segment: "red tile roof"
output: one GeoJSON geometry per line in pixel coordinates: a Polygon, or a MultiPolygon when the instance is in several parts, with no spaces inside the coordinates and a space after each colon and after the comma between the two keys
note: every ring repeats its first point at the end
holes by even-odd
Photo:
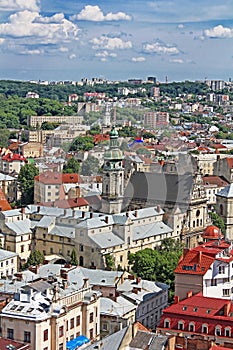
{"type": "Polygon", "coordinates": [[[7,162],[18,161],[26,161],[26,158],[23,156],[19,154],[17,154],[7,153],[6,155],[2,156],[2,160],[9,161],[7,162]]]}
{"type": "Polygon", "coordinates": [[[25,344],[17,342],[13,340],[9,339],[0,338],[0,349],[7,349],[24,350],[29,350],[31,348],[30,344],[25,344]],[[10,346],[11,344],[11,348],[10,346]]]}
{"type": "Polygon", "coordinates": [[[6,199],[6,198],[1,188],[0,189],[0,207],[1,211],[11,210],[12,209],[10,205],[6,199]]]}
{"type": "Polygon", "coordinates": [[[35,176],[35,181],[38,181],[45,184],[60,184],[77,183],[81,183],[83,182],[79,174],[74,173],[68,174],[63,174],[63,173],[47,171],[47,172],[42,173],[39,175],[35,176]]]}
{"type": "Polygon", "coordinates": [[[200,251],[189,250],[186,254],[181,260],[178,264],[178,265],[174,271],[174,273],[182,274],[199,275],[205,275],[211,265],[214,261],[214,258],[210,256],[206,255],[200,251]]]}
{"type": "Polygon", "coordinates": [[[80,197],[81,198],[65,199],[61,200],[57,200],[53,202],[45,202],[38,204],[41,205],[49,207],[54,207],[66,209],[71,208],[76,208],[84,206],[89,206],[89,203],[84,198],[80,197]]]}
{"type": "Polygon", "coordinates": [[[226,158],[229,168],[233,168],[233,158],[226,158]]]}
{"type": "Polygon", "coordinates": [[[207,176],[209,175],[203,177],[204,186],[205,185],[215,185],[219,187],[224,187],[228,185],[229,183],[224,177],[220,176],[207,176]]]}

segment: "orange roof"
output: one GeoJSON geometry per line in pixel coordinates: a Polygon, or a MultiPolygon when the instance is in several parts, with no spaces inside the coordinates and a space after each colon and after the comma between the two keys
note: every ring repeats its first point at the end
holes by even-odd
{"type": "Polygon", "coordinates": [[[79,198],[57,200],[53,202],[44,202],[39,204],[45,206],[50,207],[54,207],[66,209],[71,208],[76,208],[84,206],[89,206],[89,204],[86,199],[85,199],[81,197],[79,198]]]}
{"type": "Polygon", "coordinates": [[[203,179],[204,185],[217,185],[219,187],[224,187],[228,185],[229,183],[226,179],[221,176],[207,175],[208,176],[204,176],[203,179]]]}
{"type": "Polygon", "coordinates": [[[226,158],[229,168],[233,168],[233,158],[226,158]]]}
{"type": "Polygon", "coordinates": [[[187,252],[183,259],[181,258],[180,263],[179,261],[178,265],[174,271],[174,273],[188,274],[193,275],[204,275],[208,270],[211,265],[214,261],[214,258],[206,255],[199,251],[199,252],[192,250],[187,252]]]}
{"type": "Polygon", "coordinates": [[[12,209],[10,205],[6,199],[6,198],[1,188],[0,189],[0,207],[1,211],[11,210],[12,209]]]}
{"type": "Polygon", "coordinates": [[[79,174],[76,173],[66,174],[61,173],[57,172],[47,171],[45,172],[40,174],[36,176],[35,177],[35,181],[37,181],[46,184],[55,184],[77,183],[81,183],[83,182],[79,174]]]}
{"type": "Polygon", "coordinates": [[[211,225],[207,227],[206,228],[204,231],[202,235],[203,238],[208,239],[212,239],[216,240],[220,239],[224,237],[221,232],[221,230],[217,227],[213,225],[211,225]]]}

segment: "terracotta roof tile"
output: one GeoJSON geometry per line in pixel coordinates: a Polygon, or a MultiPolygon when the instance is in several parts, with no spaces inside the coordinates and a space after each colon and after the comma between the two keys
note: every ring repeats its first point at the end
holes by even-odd
{"type": "Polygon", "coordinates": [[[83,182],[80,175],[75,173],[67,174],[63,174],[63,173],[47,171],[47,172],[42,173],[39,175],[35,176],[35,180],[45,184],[53,184],[72,183],[81,183],[83,182]]]}

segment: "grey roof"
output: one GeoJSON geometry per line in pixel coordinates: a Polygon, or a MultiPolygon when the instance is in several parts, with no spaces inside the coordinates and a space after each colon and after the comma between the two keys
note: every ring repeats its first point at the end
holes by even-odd
{"type": "Polygon", "coordinates": [[[148,332],[139,330],[138,331],[136,335],[132,340],[129,345],[131,349],[132,348],[137,349],[144,350],[148,349],[148,346],[156,336],[155,333],[148,332]]]}
{"type": "Polygon", "coordinates": [[[143,163],[142,159],[137,155],[131,155],[127,156],[124,158],[133,162],[139,163],[143,163]]]}
{"type": "Polygon", "coordinates": [[[114,214],[112,217],[115,224],[125,225],[129,219],[133,221],[135,221],[146,218],[151,217],[155,217],[155,216],[164,214],[164,212],[161,208],[159,212],[158,213],[157,207],[146,207],[148,208],[143,208],[131,211],[119,213],[120,214],[114,214]]]}
{"type": "Polygon", "coordinates": [[[105,232],[107,233],[92,234],[94,235],[90,234],[89,237],[90,239],[101,248],[108,248],[124,244],[124,240],[123,240],[112,232],[105,232]]]}
{"type": "Polygon", "coordinates": [[[100,298],[100,314],[102,315],[106,315],[123,317],[128,313],[133,311],[136,310],[136,306],[131,302],[121,296],[119,296],[118,298],[117,296],[117,301],[114,301],[109,298],[103,297],[100,298]]]}
{"type": "Polygon", "coordinates": [[[38,272],[39,276],[43,278],[47,278],[49,275],[60,276],[60,272],[62,265],[57,264],[53,264],[49,263],[50,264],[46,264],[39,267],[38,272]]]}
{"type": "Polygon", "coordinates": [[[43,216],[39,222],[38,222],[36,226],[44,228],[48,228],[51,224],[55,224],[55,218],[50,216],[43,216]]]}
{"type": "Polygon", "coordinates": [[[167,233],[171,233],[173,231],[171,228],[161,221],[160,222],[156,222],[148,224],[140,225],[142,226],[137,225],[136,227],[133,227],[133,239],[134,241],[140,239],[142,239],[158,235],[167,233]]]}
{"type": "Polygon", "coordinates": [[[92,217],[94,218],[84,220],[76,225],[77,228],[81,228],[92,229],[98,228],[111,225],[114,223],[113,219],[111,215],[110,216],[101,214],[100,214],[96,217],[92,217]],[[108,223],[106,223],[105,218],[107,216],[108,216],[108,223]],[[99,216],[100,215],[102,216],[99,216]]]}
{"type": "Polygon", "coordinates": [[[25,234],[33,232],[31,230],[31,221],[29,219],[25,219],[25,220],[16,221],[7,223],[5,225],[17,235],[25,234]]]}
{"type": "Polygon", "coordinates": [[[175,174],[162,173],[140,172],[134,172],[131,177],[126,188],[124,196],[124,205],[125,207],[130,204],[131,200],[140,200],[162,204],[169,203],[173,203],[188,204],[190,197],[192,189],[193,181],[193,175],[190,173],[186,173],[181,175],[175,174]]]}
{"type": "Polygon", "coordinates": [[[57,225],[55,225],[49,232],[49,234],[52,234],[65,237],[71,238],[75,238],[75,228],[73,227],[57,225]]]}
{"type": "Polygon", "coordinates": [[[113,286],[115,286],[116,283],[122,275],[124,273],[121,271],[109,271],[94,269],[96,270],[80,267],[78,267],[68,272],[68,280],[72,283],[73,281],[77,281],[80,278],[88,278],[91,285],[113,286]]]}
{"type": "Polygon", "coordinates": [[[128,329],[128,327],[126,327],[119,331],[108,336],[97,342],[94,342],[94,343],[83,348],[83,350],[95,350],[99,348],[97,347],[98,345],[101,350],[119,350],[121,345],[122,341],[124,338],[128,329]]]}
{"type": "Polygon", "coordinates": [[[215,195],[220,197],[229,198],[233,198],[233,183],[231,183],[231,184],[227,186],[222,189],[217,193],[215,195]]]}
{"type": "Polygon", "coordinates": [[[0,181],[15,181],[13,180],[17,181],[16,180],[15,178],[11,176],[6,174],[0,173],[0,181]]]}
{"type": "Polygon", "coordinates": [[[2,249],[0,249],[0,261],[5,260],[9,258],[12,258],[18,255],[17,253],[9,251],[2,249]]]}

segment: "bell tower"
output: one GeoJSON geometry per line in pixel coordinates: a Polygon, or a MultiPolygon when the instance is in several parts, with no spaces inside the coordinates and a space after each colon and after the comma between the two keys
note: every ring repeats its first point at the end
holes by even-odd
{"type": "Polygon", "coordinates": [[[123,157],[123,153],[119,148],[118,133],[114,126],[110,133],[110,145],[109,149],[105,152],[104,157],[103,173],[102,198],[102,212],[111,214],[112,213],[120,213],[121,211],[123,199],[124,189],[124,180],[123,157]]]}

